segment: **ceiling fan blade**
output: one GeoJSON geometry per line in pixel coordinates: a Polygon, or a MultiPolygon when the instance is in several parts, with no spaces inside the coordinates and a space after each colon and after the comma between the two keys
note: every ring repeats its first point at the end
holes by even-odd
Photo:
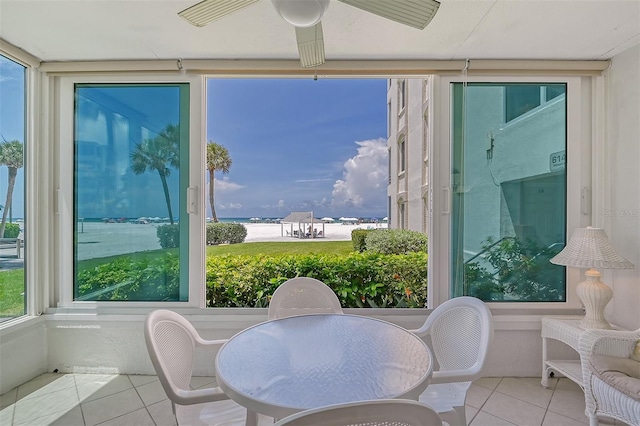
{"type": "Polygon", "coordinates": [[[209,23],[222,18],[236,11],[255,3],[260,0],[204,0],[178,13],[178,15],[185,19],[193,25],[199,27],[205,26],[209,23]]]}
{"type": "Polygon", "coordinates": [[[303,28],[297,27],[295,28],[301,65],[306,68],[319,66],[325,62],[325,56],[322,27],[321,22],[311,27],[303,28]]]}
{"type": "Polygon", "coordinates": [[[436,0],[338,0],[360,9],[397,22],[406,25],[422,30],[427,26],[438,10],[440,2],[436,0]]]}

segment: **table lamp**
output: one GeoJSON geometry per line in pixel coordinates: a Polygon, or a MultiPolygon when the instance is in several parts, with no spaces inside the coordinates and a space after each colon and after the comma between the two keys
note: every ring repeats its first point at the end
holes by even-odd
{"type": "Polygon", "coordinates": [[[582,329],[611,329],[610,324],[604,319],[604,308],[612,298],[613,292],[608,286],[600,281],[601,274],[594,268],[605,269],[625,269],[634,268],[633,264],[621,256],[611,244],[602,228],[587,227],[576,229],[568,243],[562,251],[549,260],[552,264],[589,269],[585,272],[586,280],[578,284],[576,291],[585,309],[585,315],[580,324],[582,329]]]}

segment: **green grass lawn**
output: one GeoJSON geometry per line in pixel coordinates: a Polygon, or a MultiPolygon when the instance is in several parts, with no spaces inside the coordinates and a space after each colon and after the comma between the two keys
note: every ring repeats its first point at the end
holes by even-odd
{"type": "Polygon", "coordinates": [[[24,314],[24,269],[14,269],[16,270],[0,271],[0,317],[14,317],[24,314]]]}
{"type": "Polygon", "coordinates": [[[320,241],[298,242],[254,242],[238,244],[213,246],[207,246],[207,256],[239,255],[280,254],[322,254],[320,253],[345,255],[353,252],[353,245],[351,241],[348,241],[320,241]]]}
{"type": "MultiPolygon", "coordinates": [[[[207,256],[241,255],[278,254],[299,254],[320,253],[346,255],[353,252],[353,243],[349,240],[347,241],[271,242],[252,242],[239,244],[212,246],[207,246],[206,250],[207,256]]],[[[0,271],[0,317],[12,317],[24,314],[24,269],[6,271],[0,271]]],[[[112,256],[104,258],[86,260],[78,262],[77,267],[79,271],[92,268],[101,264],[108,263],[121,256],[112,256]]],[[[161,254],[166,254],[166,250],[155,250],[144,252],[128,254],[126,255],[137,258],[150,257],[155,257],[161,254]]],[[[177,251],[179,249],[169,249],[177,251]]]]}
{"type": "Polygon", "coordinates": [[[168,252],[173,252],[178,253],[178,249],[177,248],[173,249],[160,249],[141,252],[129,253],[122,255],[118,255],[106,257],[92,259],[88,259],[77,262],[77,268],[79,273],[87,269],[92,269],[100,265],[111,262],[123,256],[127,256],[135,260],[151,258],[155,258],[161,255],[164,255],[168,252]]]}
{"type": "MultiPolygon", "coordinates": [[[[316,254],[320,253],[344,255],[353,252],[353,245],[351,241],[320,241],[298,242],[253,242],[237,244],[210,246],[206,246],[206,256],[239,255],[280,254],[308,254],[312,253],[316,254]]],[[[84,260],[77,263],[77,267],[79,272],[87,269],[91,269],[99,265],[110,262],[122,256],[112,256],[108,257],[84,260]]],[[[178,252],[178,249],[169,249],[167,250],[159,249],[157,250],[135,253],[130,253],[126,255],[136,259],[156,257],[161,254],[163,255],[170,251],[178,252]]]]}

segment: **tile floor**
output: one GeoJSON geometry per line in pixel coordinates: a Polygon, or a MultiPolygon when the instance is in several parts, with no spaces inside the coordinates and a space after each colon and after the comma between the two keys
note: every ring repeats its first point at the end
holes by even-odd
{"type": "MultiPolygon", "coordinates": [[[[35,426],[39,425],[82,426],[116,426],[170,426],[176,424],[170,404],[156,376],[128,375],[51,374],[42,375],[0,396],[0,425],[6,426],[13,425],[35,426]]],[[[471,426],[532,425],[556,426],[588,425],[588,420],[584,414],[584,398],[581,389],[568,379],[551,379],[549,390],[541,387],[539,378],[483,378],[473,384],[467,398],[467,419],[471,426]]],[[[193,388],[215,386],[215,379],[208,377],[195,377],[192,383],[193,388]]],[[[612,420],[600,422],[606,425],[621,425],[612,420]]]]}

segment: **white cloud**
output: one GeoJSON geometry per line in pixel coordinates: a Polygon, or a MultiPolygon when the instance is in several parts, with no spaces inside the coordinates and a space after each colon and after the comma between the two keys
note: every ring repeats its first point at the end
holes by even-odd
{"type": "Polygon", "coordinates": [[[285,206],[285,202],[283,199],[279,199],[275,205],[269,204],[263,204],[261,207],[261,208],[269,210],[279,210],[284,208],[285,206]]]}
{"type": "Polygon", "coordinates": [[[215,178],[215,191],[228,192],[236,191],[245,187],[245,186],[235,183],[230,181],[228,177],[223,177],[222,180],[215,178]]]}
{"type": "Polygon", "coordinates": [[[223,204],[217,205],[217,209],[224,210],[237,210],[242,208],[242,204],[238,203],[229,203],[227,204],[223,204]]]}
{"type": "Polygon", "coordinates": [[[385,140],[381,138],[357,142],[355,143],[359,146],[357,155],[347,160],[344,165],[343,179],[336,181],[333,187],[332,198],[332,206],[336,208],[357,208],[365,210],[369,208],[379,208],[384,205],[385,199],[384,195],[388,177],[388,152],[385,140]]]}

